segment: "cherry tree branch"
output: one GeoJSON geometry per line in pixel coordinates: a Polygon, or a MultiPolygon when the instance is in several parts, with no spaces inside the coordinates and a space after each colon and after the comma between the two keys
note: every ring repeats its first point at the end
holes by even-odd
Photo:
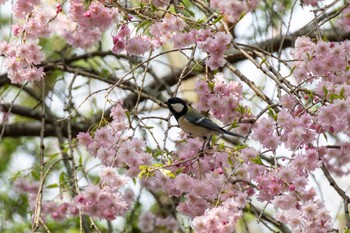
{"type": "Polygon", "coordinates": [[[340,188],[340,187],[336,182],[324,164],[322,163],[321,169],[323,172],[329,183],[338,194],[343,200],[344,210],[345,217],[347,229],[350,229],[350,222],[349,207],[350,199],[348,195],[346,194],[344,190],[340,188]]]}
{"type": "MultiPolygon", "coordinates": [[[[249,207],[245,208],[244,211],[252,214],[258,218],[269,223],[273,225],[281,231],[281,232],[286,233],[291,233],[291,231],[286,225],[281,222],[276,220],[273,216],[272,216],[265,212],[267,211],[262,210],[250,203],[249,207]]],[[[267,226],[265,222],[264,224],[266,226],[267,226]]]]}

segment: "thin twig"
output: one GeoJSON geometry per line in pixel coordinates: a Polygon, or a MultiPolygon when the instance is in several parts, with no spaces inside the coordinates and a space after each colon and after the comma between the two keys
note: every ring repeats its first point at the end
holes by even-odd
{"type": "Polygon", "coordinates": [[[40,167],[40,184],[36,199],[33,220],[32,228],[32,232],[34,232],[39,228],[40,224],[41,213],[43,194],[43,187],[45,179],[44,180],[45,175],[44,170],[44,158],[45,146],[44,142],[45,128],[45,119],[46,109],[45,100],[46,96],[45,89],[45,81],[43,78],[41,82],[42,87],[41,92],[42,90],[42,118],[41,122],[40,143],[39,161],[40,167]]]}

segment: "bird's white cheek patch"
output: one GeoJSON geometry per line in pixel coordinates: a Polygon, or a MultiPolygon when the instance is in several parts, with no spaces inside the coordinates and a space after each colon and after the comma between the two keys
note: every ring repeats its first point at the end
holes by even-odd
{"type": "Polygon", "coordinates": [[[179,113],[184,109],[184,105],[179,103],[175,103],[177,104],[171,104],[171,105],[175,112],[176,111],[178,113],[179,113]]]}

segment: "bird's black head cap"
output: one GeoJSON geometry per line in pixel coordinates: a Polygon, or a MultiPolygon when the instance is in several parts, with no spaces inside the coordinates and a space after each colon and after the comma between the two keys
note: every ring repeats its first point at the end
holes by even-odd
{"type": "Polygon", "coordinates": [[[183,99],[176,97],[172,97],[168,99],[166,103],[169,109],[172,113],[176,119],[177,119],[185,114],[188,110],[187,104],[183,99]]]}

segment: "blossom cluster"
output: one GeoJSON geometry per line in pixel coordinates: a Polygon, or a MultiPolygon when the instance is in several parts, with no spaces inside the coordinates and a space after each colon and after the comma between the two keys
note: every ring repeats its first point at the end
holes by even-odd
{"type": "MultiPolygon", "coordinates": [[[[172,15],[164,18],[159,22],[152,24],[149,29],[150,34],[154,37],[140,36],[133,36],[130,34],[130,30],[127,25],[122,25],[117,34],[113,38],[114,47],[113,47],[112,51],[118,54],[122,52],[125,49],[128,54],[133,55],[141,55],[153,49],[157,48],[164,42],[171,38],[171,36],[175,36],[179,44],[180,40],[179,36],[176,37],[176,32],[182,32],[187,24],[181,18],[172,15]]],[[[182,41],[187,38],[181,37],[182,41]]],[[[195,41],[189,41],[188,44],[189,44],[195,41]]]]}
{"type": "MultiPolygon", "coordinates": [[[[325,233],[329,232],[332,227],[331,223],[331,218],[323,203],[319,201],[305,201],[300,205],[294,206],[289,203],[285,203],[285,209],[279,208],[277,212],[277,220],[285,223],[289,225],[293,228],[293,232],[313,233],[316,232],[325,233]]],[[[282,196],[281,198],[287,198],[282,196]]]]}
{"type": "Polygon", "coordinates": [[[101,37],[102,33],[108,29],[112,24],[118,22],[117,18],[118,14],[117,8],[112,8],[106,7],[101,1],[93,1],[86,10],[83,1],[79,0],[70,0],[68,14],[64,15],[62,5],[58,4],[55,10],[51,7],[41,11],[37,11],[34,7],[40,4],[40,1],[31,1],[19,0],[14,3],[13,10],[16,17],[20,19],[28,17],[28,19],[14,25],[13,28],[14,35],[18,36],[22,36],[26,39],[36,39],[40,37],[49,37],[53,31],[58,34],[62,34],[63,38],[67,40],[68,43],[74,46],[87,49],[96,43],[101,37]],[[51,19],[55,25],[56,21],[53,18],[58,17],[57,23],[65,22],[64,26],[55,27],[51,25],[51,19]]]}
{"type": "Polygon", "coordinates": [[[320,200],[318,200],[314,189],[308,187],[308,174],[322,165],[319,159],[323,154],[322,149],[309,149],[304,153],[300,153],[290,160],[290,163],[275,170],[253,162],[258,155],[257,151],[251,148],[247,148],[241,151],[242,158],[247,166],[247,171],[251,180],[256,184],[259,191],[257,198],[261,201],[267,201],[272,204],[277,211],[277,218],[281,221],[288,224],[299,232],[327,232],[331,227],[332,223],[331,218],[325,207],[320,200]]]}
{"type": "Polygon", "coordinates": [[[12,9],[15,16],[19,23],[12,24],[13,35],[22,37],[22,43],[0,41],[0,55],[5,56],[5,66],[7,70],[7,74],[12,83],[20,83],[25,81],[32,82],[40,80],[44,77],[45,73],[43,68],[37,66],[43,61],[45,57],[38,43],[37,39],[40,37],[46,37],[50,35],[50,31],[48,23],[52,15],[50,11],[36,11],[35,8],[40,4],[39,0],[28,1],[24,0],[15,1],[12,9]]]}
{"type": "Polygon", "coordinates": [[[225,51],[227,50],[227,46],[231,43],[232,37],[228,34],[223,32],[219,32],[209,37],[208,37],[204,40],[198,42],[198,47],[209,54],[209,58],[207,59],[205,63],[211,70],[215,70],[220,67],[222,67],[225,65],[226,61],[224,58],[225,51]]]}
{"type": "Polygon", "coordinates": [[[242,91],[243,89],[241,84],[237,82],[233,81],[228,82],[223,73],[217,73],[211,81],[203,80],[197,80],[195,89],[198,94],[199,100],[198,98],[197,109],[201,111],[210,111],[214,117],[220,120],[225,124],[231,124],[240,117],[243,115],[236,110],[239,104],[242,99],[242,91]]]}
{"type": "Polygon", "coordinates": [[[139,217],[138,228],[143,232],[157,232],[157,229],[165,229],[171,232],[177,232],[179,228],[179,226],[177,220],[171,216],[168,216],[164,218],[157,216],[150,212],[143,212],[139,217]]]}
{"type": "MultiPolygon", "coordinates": [[[[290,138],[296,137],[294,147],[299,145],[308,147],[313,144],[318,134],[341,135],[350,136],[350,130],[349,126],[350,120],[350,104],[349,100],[350,92],[350,88],[347,84],[349,80],[349,69],[348,69],[350,45],[349,41],[337,42],[327,42],[320,40],[315,43],[308,37],[300,37],[296,40],[295,47],[291,52],[292,57],[297,60],[294,64],[296,68],[293,73],[297,81],[301,84],[307,82],[313,84],[309,90],[315,96],[310,100],[316,107],[308,111],[297,104],[295,100],[289,102],[286,97],[284,103],[295,101],[291,104],[295,107],[289,107],[289,112],[282,110],[278,115],[278,122],[282,125],[288,125],[295,131],[294,135],[289,133],[290,138]],[[294,121],[299,117],[300,121],[294,121]]],[[[348,169],[338,165],[349,159],[345,151],[347,151],[346,146],[342,146],[336,149],[319,147],[322,151],[322,161],[326,164],[327,168],[339,175],[344,175],[348,174],[348,169]]]]}
{"type": "MultiPolygon", "coordinates": [[[[204,155],[199,155],[203,143],[197,139],[189,139],[178,144],[176,152],[172,156],[176,165],[170,168],[174,174],[180,170],[174,179],[159,171],[153,176],[142,179],[142,183],[145,188],[155,191],[162,190],[170,196],[181,197],[181,201],[176,208],[179,212],[192,218],[193,229],[197,232],[230,232],[234,230],[237,220],[242,217],[242,210],[247,204],[251,196],[257,191],[257,199],[262,202],[267,202],[277,209],[279,218],[291,218],[286,223],[302,232],[311,229],[316,232],[327,232],[331,227],[332,221],[327,211],[323,205],[316,197],[314,189],[308,187],[308,174],[313,171],[321,165],[319,158],[324,153],[316,149],[309,149],[304,153],[300,153],[290,160],[289,165],[279,167],[277,170],[255,162],[260,153],[249,146],[236,154],[230,154],[225,151],[221,151],[216,148],[206,150],[204,155]],[[320,218],[310,218],[310,208],[317,208],[320,212],[320,218]],[[227,179],[227,173],[232,178],[227,179]]],[[[151,226],[147,224],[146,228],[151,226]]]]}
{"type": "Polygon", "coordinates": [[[93,137],[87,132],[82,132],[78,134],[78,139],[81,144],[85,146],[91,155],[100,159],[103,165],[114,167],[124,167],[126,170],[126,174],[132,177],[137,177],[140,171],[140,165],[151,165],[152,161],[152,156],[144,151],[145,149],[145,142],[137,137],[133,137],[123,136],[122,133],[128,128],[126,115],[121,102],[118,102],[111,110],[112,121],[107,125],[100,128],[95,131],[93,137]]]}
{"type": "Polygon", "coordinates": [[[154,46],[150,40],[146,37],[139,36],[133,37],[130,38],[130,30],[127,25],[122,25],[120,29],[117,34],[117,35],[113,36],[113,43],[114,45],[112,50],[113,52],[118,54],[122,52],[125,48],[126,52],[130,55],[142,55],[146,52],[149,51],[154,48],[154,46]]]}
{"type": "Polygon", "coordinates": [[[344,164],[347,164],[350,160],[349,151],[350,153],[350,143],[348,142],[343,142],[339,144],[340,148],[332,148],[320,147],[319,149],[322,154],[322,161],[328,169],[330,171],[334,174],[338,176],[345,176],[349,174],[350,173],[350,169],[348,166],[344,166],[344,164]]]}
{"type": "Polygon", "coordinates": [[[332,222],[330,217],[322,202],[316,199],[315,190],[308,188],[308,179],[309,173],[322,166],[322,163],[331,171],[338,175],[344,175],[349,173],[349,170],[340,165],[344,161],[348,161],[350,157],[345,154],[348,150],[348,144],[344,143],[341,149],[328,149],[325,147],[315,147],[314,144],[317,137],[325,127],[306,111],[300,108],[296,101],[290,96],[286,95],[282,97],[282,105],[284,108],[277,115],[277,122],[270,118],[262,118],[254,129],[252,138],[260,142],[264,147],[274,150],[283,143],[286,148],[295,153],[291,158],[286,158],[290,161],[279,168],[277,172],[260,165],[252,163],[258,152],[252,149],[245,149],[241,152],[244,157],[244,161],[248,163],[247,171],[251,179],[256,183],[259,190],[258,199],[261,201],[267,201],[273,204],[278,213],[278,219],[288,224],[299,232],[326,232],[331,228],[332,222]],[[320,216],[316,218],[314,212],[315,208],[320,216]],[[274,143],[269,143],[269,138],[275,138],[274,143]]]}
{"type": "Polygon", "coordinates": [[[291,50],[292,57],[296,60],[293,64],[295,67],[293,74],[296,79],[299,83],[306,82],[310,83],[318,80],[322,81],[317,89],[321,90],[325,83],[328,82],[335,84],[341,84],[348,81],[350,76],[350,72],[347,67],[349,61],[348,56],[350,49],[350,41],[336,42],[327,42],[320,40],[316,43],[312,42],[309,37],[301,36],[295,42],[295,48],[291,50]]]}
{"type": "MultiPolygon", "coordinates": [[[[53,219],[60,221],[64,219],[68,216],[76,216],[79,214],[79,210],[74,202],[65,202],[59,203],[52,201],[44,200],[42,203],[41,211],[44,221],[49,215],[53,219]]],[[[14,183],[14,189],[19,192],[28,195],[30,209],[34,214],[36,203],[36,198],[40,186],[39,182],[30,181],[24,178],[18,178],[14,183]]]]}
{"type": "Polygon", "coordinates": [[[28,15],[33,11],[34,7],[40,3],[40,0],[27,1],[25,0],[17,0],[14,5],[13,8],[14,15],[19,19],[24,18],[28,15]]]}
{"type": "Polygon", "coordinates": [[[213,208],[207,210],[203,216],[198,217],[194,218],[193,223],[193,228],[196,233],[217,232],[235,232],[235,225],[242,216],[242,208],[243,206],[239,206],[237,202],[232,198],[231,198],[224,201],[220,206],[213,208]]]}
{"type": "Polygon", "coordinates": [[[70,0],[69,17],[71,21],[75,22],[75,27],[65,27],[64,30],[63,36],[67,41],[67,42],[75,47],[85,48],[85,49],[89,48],[97,42],[101,37],[102,33],[108,29],[112,24],[117,22],[119,20],[117,19],[118,13],[117,8],[110,8],[105,6],[102,2],[98,1],[93,1],[86,11],[83,1],[79,0],[70,0]]]}
{"type": "Polygon", "coordinates": [[[350,29],[350,8],[349,7],[345,8],[342,12],[341,16],[338,20],[337,22],[337,26],[347,31],[349,31],[350,29]]]}
{"type": "Polygon", "coordinates": [[[332,134],[336,134],[342,132],[349,136],[350,136],[350,102],[350,98],[348,97],[345,99],[336,99],[332,104],[321,106],[318,110],[318,122],[322,129],[332,133],[332,134]]]}
{"type": "MultiPolygon", "coordinates": [[[[266,117],[259,119],[258,123],[254,127],[252,137],[255,140],[260,142],[265,148],[269,149],[274,150],[283,143],[285,147],[293,151],[301,147],[307,146],[313,143],[315,139],[319,129],[314,121],[313,117],[304,110],[297,107],[296,106],[295,110],[288,111],[286,108],[282,109],[277,115],[277,122],[270,117],[266,117]]],[[[293,98],[287,95],[286,94],[283,98],[293,98]]]]}
{"type": "MultiPolygon", "coordinates": [[[[99,175],[100,177],[100,181],[99,185],[88,185],[80,194],[75,197],[75,199],[67,202],[61,202],[44,200],[42,203],[42,211],[41,209],[42,216],[49,216],[55,220],[61,221],[70,216],[77,216],[81,213],[100,218],[101,219],[113,220],[118,216],[123,216],[133,201],[133,192],[129,189],[125,191],[122,196],[121,190],[125,185],[127,181],[126,177],[120,176],[111,167],[107,167],[102,169],[99,175]]],[[[31,182],[23,178],[19,178],[14,182],[14,186],[17,191],[29,195],[29,201],[30,207],[33,212],[36,205],[36,195],[38,194],[39,186],[39,182],[31,182]]]]}
{"type": "Polygon", "coordinates": [[[41,47],[34,43],[24,43],[19,45],[12,43],[8,43],[4,41],[0,42],[0,55],[5,56],[5,65],[7,69],[7,74],[12,83],[19,83],[25,81],[33,82],[41,79],[45,75],[43,68],[37,66],[43,61],[45,57],[41,50],[41,47]]]}
{"type": "Polygon", "coordinates": [[[160,22],[157,22],[152,25],[149,30],[151,35],[155,37],[158,37],[161,41],[165,41],[166,39],[171,37],[174,33],[184,31],[184,30],[187,25],[183,19],[179,17],[172,15],[168,17],[163,18],[160,22]]]}
{"type": "Polygon", "coordinates": [[[304,5],[309,5],[313,7],[317,6],[317,3],[322,1],[324,0],[303,0],[300,2],[304,5]]]}
{"type": "MultiPolygon", "coordinates": [[[[51,20],[59,13],[63,10],[61,5],[56,6],[56,15],[51,7],[50,9],[39,11],[35,9],[41,2],[37,0],[33,1],[19,0],[14,2],[13,10],[15,17],[21,21],[13,25],[13,32],[15,36],[22,37],[22,44],[12,43],[8,43],[4,41],[0,41],[0,55],[5,56],[5,62],[9,78],[12,83],[20,83],[26,81],[33,82],[44,78],[44,71],[42,67],[37,67],[45,58],[38,44],[37,39],[41,37],[49,37],[54,30],[50,26],[51,20]]],[[[72,45],[76,47],[89,48],[98,41],[102,34],[113,22],[117,22],[117,12],[116,8],[107,8],[101,2],[97,1],[92,2],[86,11],[82,1],[78,0],[70,0],[69,16],[71,21],[75,22],[75,28],[70,24],[66,24],[65,27],[60,27],[58,31],[63,31],[63,37],[72,45]]]]}
{"type": "Polygon", "coordinates": [[[246,1],[232,0],[214,0],[210,1],[210,6],[215,9],[217,9],[223,14],[226,16],[228,21],[232,23],[236,22],[242,15],[244,13],[255,10],[260,2],[260,0],[250,0],[246,1]]]}
{"type": "Polygon", "coordinates": [[[85,214],[103,219],[110,220],[114,220],[118,216],[123,216],[128,209],[128,203],[124,199],[122,195],[118,192],[127,182],[126,178],[119,175],[115,172],[113,168],[105,168],[100,174],[101,180],[99,185],[90,185],[84,188],[84,189],[80,194],[75,197],[75,200],[79,209],[85,214]]]}
{"type": "MultiPolygon", "coordinates": [[[[34,11],[28,13],[28,20],[24,21],[20,21],[20,23],[17,23],[12,26],[12,29],[15,36],[21,36],[26,40],[32,40],[34,41],[41,37],[47,37],[51,35],[52,31],[52,30],[49,26],[49,22],[54,16],[54,12],[51,11],[53,10],[49,10],[44,12],[40,12],[34,11]]],[[[32,2],[30,1],[24,1],[27,2],[32,2]]]]}
{"type": "MultiPolygon", "coordinates": [[[[198,223],[212,218],[211,209],[216,206],[218,207],[217,211],[224,209],[228,211],[235,206],[244,207],[248,198],[252,193],[246,183],[239,182],[235,184],[228,182],[224,170],[230,173],[233,179],[248,181],[247,173],[240,167],[240,163],[235,155],[230,155],[224,151],[217,151],[217,148],[207,150],[205,154],[199,157],[199,154],[202,147],[202,142],[198,139],[189,139],[185,142],[179,143],[176,154],[173,154],[174,164],[177,164],[168,169],[175,173],[179,170],[183,171],[174,178],[166,176],[160,171],[155,172],[154,176],[142,179],[143,186],[150,190],[161,190],[165,192],[170,196],[179,197],[183,198],[176,208],[179,212],[194,219],[198,218],[198,223]],[[246,190],[246,192],[239,191],[243,186],[246,190]],[[231,166],[229,160],[234,164],[232,169],[231,166]]],[[[239,215],[238,211],[236,216],[232,213],[223,219],[219,219],[220,224],[216,227],[224,227],[232,229],[239,215]]],[[[215,228],[215,223],[211,227],[215,228]]]]}
{"type": "MultiPolygon", "coordinates": [[[[137,138],[130,138],[122,136],[122,132],[126,130],[128,126],[125,111],[122,106],[122,102],[119,101],[111,110],[111,116],[113,120],[107,125],[100,128],[95,132],[93,137],[88,133],[79,133],[78,138],[80,143],[86,146],[88,151],[94,156],[100,159],[106,167],[102,169],[99,175],[100,179],[99,184],[91,184],[86,187],[75,197],[74,201],[68,202],[58,203],[54,201],[43,201],[42,213],[49,215],[54,219],[58,220],[62,220],[69,216],[76,216],[80,212],[102,219],[112,220],[119,216],[123,216],[133,202],[133,193],[131,189],[126,190],[122,196],[121,190],[125,185],[128,179],[117,174],[114,167],[126,167],[128,176],[135,177],[140,173],[139,165],[150,165],[152,157],[148,154],[144,152],[144,141],[137,138]]],[[[17,189],[30,194],[30,205],[34,211],[35,202],[35,197],[38,191],[39,183],[29,184],[20,179],[14,184],[17,189]]]]}
{"type": "Polygon", "coordinates": [[[141,55],[153,49],[157,48],[165,42],[171,42],[176,49],[181,49],[196,43],[199,49],[208,54],[209,56],[205,63],[211,70],[214,70],[225,65],[226,62],[224,58],[224,54],[232,40],[232,36],[224,32],[216,32],[210,29],[198,29],[187,30],[188,26],[184,20],[178,16],[170,15],[155,23],[150,26],[149,31],[151,37],[145,36],[132,36],[127,25],[122,25],[117,34],[113,38],[114,47],[113,47],[112,51],[118,54],[126,50],[127,53],[131,55],[141,55]]]}

